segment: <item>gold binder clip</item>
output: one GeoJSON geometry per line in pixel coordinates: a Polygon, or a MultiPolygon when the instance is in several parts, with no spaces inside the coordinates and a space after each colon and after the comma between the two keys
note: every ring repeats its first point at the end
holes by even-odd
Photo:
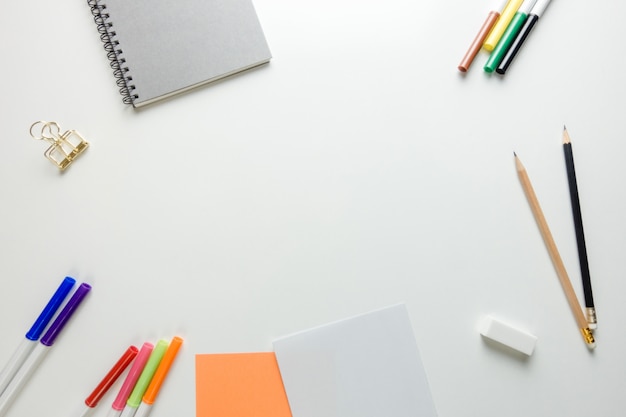
{"type": "Polygon", "coordinates": [[[30,126],[30,134],[34,139],[47,141],[52,145],[45,151],[44,155],[61,170],[65,169],[90,145],[76,130],[69,130],[59,135],[61,128],[56,122],[37,121],[30,126]],[[40,135],[36,136],[33,132],[33,128],[38,125],[42,125],[40,135]]]}

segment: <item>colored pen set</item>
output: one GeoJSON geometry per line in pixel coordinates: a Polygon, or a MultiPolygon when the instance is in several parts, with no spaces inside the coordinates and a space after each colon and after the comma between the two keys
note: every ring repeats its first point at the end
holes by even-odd
{"type": "Polygon", "coordinates": [[[156,345],[147,342],[139,349],[131,345],[123,354],[90,395],[85,399],[83,408],[76,417],[86,417],[91,414],[103,396],[132,362],[132,365],[107,415],[109,417],[145,417],[149,415],[160,389],[183,342],[182,338],[176,336],[169,343],[165,340],[159,340],[156,345]]]}
{"type": "Polygon", "coordinates": [[[53,345],[56,339],[91,289],[89,284],[83,283],[78,287],[59,313],[55,316],[56,312],[63,304],[65,299],[71,291],[76,281],[70,277],[66,277],[62,282],[35,322],[27,333],[15,352],[0,374],[0,417],[4,416],[17,395],[41,363],[53,345]],[[51,320],[52,324],[48,327],[51,320]]]}
{"type": "Polygon", "coordinates": [[[549,4],[551,0],[507,0],[501,7],[491,10],[465,55],[458,66],[458,70],[462,72],[468,71],[474,59],[481,48],[489,52],[489,57],[483,68],[485,72],[490,73],[495,72],[504,75],[517,55],[532,30],[535,26],[549,4]]]}
{"type": "MultiPolygon", "coordinates": [[[[129,346],[92,392],[85,400],[79,416],[84,417],[90,415],[103,397],[132,362],[131,368],[109,412],[109,417],[128,417],[141,416],[146,417],[149,413],[167,374],[183,342],[180,337],[174,337],[169,343],[165,340],[160,340],[155,346],[145,342],[140,350],[133,346],[129,346]]],[[[16,397],[46,356],[59,334],[76,311],[91,289],[89,284],[83,282],[65,302],[76,282],[74,278],[66,277],[57,289],[21,342],[16,350],[0,373],[0,417],[4,417],[16,397]]]]}

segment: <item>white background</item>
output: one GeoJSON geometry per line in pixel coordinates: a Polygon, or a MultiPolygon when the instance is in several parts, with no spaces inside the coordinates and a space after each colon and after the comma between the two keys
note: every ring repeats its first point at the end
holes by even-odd
{"type": "MultiPolygon", "coordinates": [[[[399,302],[406,302],[440,417],[479,416],[614,416],[626,409],[625,252],[625,179],[623,120],[626,108],[623,76],[626,2],[610,1],[589,6],[584,0],[553,1],[505,77],[489,76],[481,70],[488,55],[481,53],[465,77],[455,69],[491,6],[488,1],[255,0],[257,11],[274,57],[268,66],[138,111],[123,105],[86,1],[56,2],[36,0],[6,4],[0,17],[2,140],[0,232],[0,364],[6,361],[65,274],[93,284],[93,290],[8,414],[12,416],[70,416],[128,345],[180,335],[186,340],[154,407],[152,417],[195,416],[195,354],[270,351],[273,338],[399,302]],[[583,295],[560,135],[565,123],[572,138],[599,326],[596,351],[590,354],[582,340],[515,173],[513,150],[525,164],[579,298],[583,295]],[[29,138],[28,128],[36,120],[55,120],[65,129],[77,129],[92,145],[63,175],[42,156],[47,145],[29,138]],[[539,336],[535,354],[527,360],[484,342],[476,329],[483,315],[492,314],[539,336]]],[[[104,416],[114,394],[112,390],[95,415],[104,416]]]]}

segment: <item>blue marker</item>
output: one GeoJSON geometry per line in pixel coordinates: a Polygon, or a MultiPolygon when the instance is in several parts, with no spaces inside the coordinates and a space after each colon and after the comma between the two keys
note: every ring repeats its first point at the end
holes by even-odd
{"type": "Polygon", "coordinates": [[[15,352],[0,374],[0,397],[15,375],[34,349],[41,335],[50,321],[69,293],[76,282],[72,277],[66,277],[56,291],[35,322],[27,333],[15,352]]]}
{"type": "Polygon", "coordinates": [[[43,336],[39,343],[35,342],[36,345],[29,356],[0,396],[0,417],[4,416],[19,392],[44,359],[52,347],[57,337],[68,322],[91,289],[91,284],[82,283],[75,292],[43,336]]]}

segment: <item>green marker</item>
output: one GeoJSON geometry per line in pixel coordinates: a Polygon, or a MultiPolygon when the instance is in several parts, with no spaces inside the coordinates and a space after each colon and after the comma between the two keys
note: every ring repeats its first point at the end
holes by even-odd
{"type": "Polygon", "coordinates": [[[497,68],[526,20],[529,13],[536,0],[525,0],[516,13],[490,55],[484,67],[484,72],[492,73],[497,68]]]}
{"type": "Polygon", "coordinates": [[[130,417],[134,415],[142,400],[143,395],[151,381],[154,374],[166,351],[169,343],[164,339],[158,341],[155,347],[150,355],[146,364],[139,378],[136,383],[134,388],[120,417],[130,417]]]}

